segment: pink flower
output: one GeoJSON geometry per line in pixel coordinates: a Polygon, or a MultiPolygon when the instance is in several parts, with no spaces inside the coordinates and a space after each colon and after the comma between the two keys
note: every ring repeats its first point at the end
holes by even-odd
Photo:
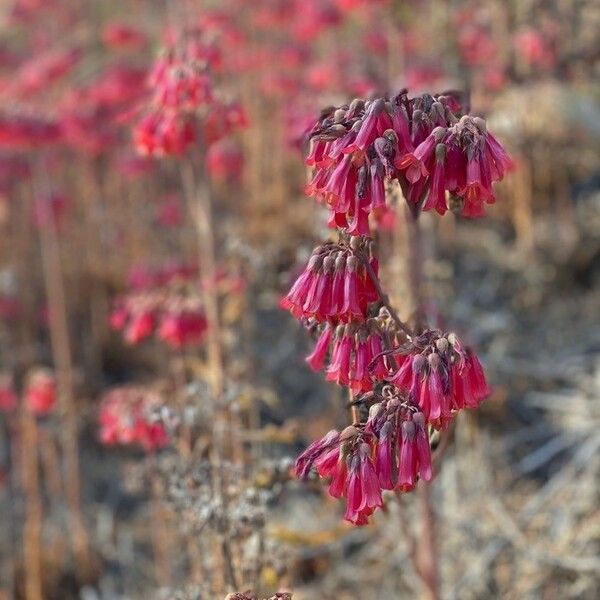
{"type": "MultiPolygon", "coordinates": [[[[280,302],[281,308],[288,310],[297,318],[313,318],[319,322],[327,320],[347,322],[364,320],[368,304],[376,300],[377,296],[366,268],[349,247],[329,244],[316,248],[305,269],[293,285],[289,292],[280,302]]],[[[371,267],[375,272],[378,266],[372,261],[371,267]]]]}
{"type": "Polygon", "coordinates": [[[128,310],[125,305],[121,305],[116,307],[111,313],[109,317],[109,324],[111,328],[117,331],[120,331],[124,329],[129,319],[130,315],[128,310]]]}
{"type": "Polygon", "coordinates": [[[320,335],[314,350],[306,359],[307,362],[314,371],[318,371],[323,369],[327,353],[333,333],[333,329],[330,324],[327,324],[325,328],[320,335]]]}
{"type": "Polygon", "coordinates": [[[45,370],[37,370],[29,377],[24,391],[25,405],[30,411],[39,416],[43,416],[51,412],[55,408],[57,397],[56,382],[53,374],[45,370]]]}
{"type": "Polygon", "coordinates": [[[151,335],[154,330],[155,324],[155,316],[153,312],[147,311],[142,311],[133,315],[132,315],[126,328],[124,335],[126,342],[134,345],[139,343],[151,335]]]}
{"type": "Polygon", "coordinates": [[[112,390],[105,395],[100,403],[99,423],[100,427],[99,436],[101,443],[108,445],[128,445],[137,444],[149,452],[165,447],[171,442],[164,424],[149,417],[149,410],[156,401],[152,393],[143,388],[127,387],[120,387],[112,390]]]}
{"type": "Polygon", "coordinates": [[[410,397],[423,413],[430,424],[439,429],[446,426],[458,410],[467,407],[476,407],[490,394],[481,364],[470,349],[464,349],[455,334],[442,334],[435,330],[427,330],[413,341],[413,347],[403,356],[398,357],[399,367],[390,379],[392,383],[408,393],[410,397]]]}
{"type": "Polygon", "coordinates": [[[133,27],[123,23],[113,22],[107,22],[102,31],[102,40],[105,45],[111,48],[118,49],[138,49],[144,47],[147,42],[147,38],[145,34],[139,30],[133,27]]]}
{"type": "Polygon", "coordinates": [[[335,430],[330,430],[323,438],[312,443],[297,459],[295,465],[295,472],[297,477],[304,480],[308,477],[310,470],[314,463],[320,466],[319,473],[324,477],[329,476],[333,472],[339,451],[340,433],[335,430]],[[323,462],[323,457],[327,457],[327,461],[323,462]],[[332,456],[336,460],[331,461],[332,456]]]}
{"type": "Polygon", "coordinates": [[[490,392],[481,363],[477,357],[470,349],[465,349],[463,361],[458,361],[453,364],[451,369],[452,399],[453,408],[457,410],[464,408],[477,408],[483,400],[489,396],[490,392]]]}
{"type": "Polygon", "coordinates": [[[173,348],[180,348],[200,343],[204,338],[207,328],[207,319],[202,311],[188,311],[166,311],[161,317],[157,332],[157,337],[173,348]]]}
{"type": "Polygon", "coordinates": [[[402,424],[401,433],[398,484],[399,488],[403,491],[409,491],[413,489],[419,476],[424,480],[428,481],[432,478],[431,457],[431,452],[425,428],[424,416],[420,413],[414,414],[413,421],[406,421],[402,424]]]}
{"type": "Polygon", "coordinates": [[[396,450],[393,427],[392,423],[388,421],[382,427],[379,435],[379,439],[376,452],[376,471],[382,489],[388,490],[392,490],[396,487],[397,475],[397,469],[396,450]]]}
{"type": "Polygon", "coordinates": [[[359,444],[356,453],[349,456],[349,471],[346,496],[347,504],[344,518],[357,525],[362,525],[368,523],[368,517],[373,513],[375,509],[383,506],[380,485],[371,456],[371,447],[365,442],[359,444]]]}

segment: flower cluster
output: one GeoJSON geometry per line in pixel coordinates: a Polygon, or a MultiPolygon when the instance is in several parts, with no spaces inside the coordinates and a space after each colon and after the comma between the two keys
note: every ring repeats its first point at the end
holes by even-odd
{"type": "Polygon", "coordinates": [[[122,331],[125,341],[130,344],[138,344],[154,334],[160,340],[166,343],[173,348],[181,348],[185,346],[196,345],[203,341],[207,328],[207,321],[198,297],[186,297],[166,289],[159,289],[154,291],[134,292],[118,299],[108,321],[112,328],[118,331],[122,331]]]}
{"type": "Polygon", "coordinates": [[[157,399],[154,395],[143,389],[132,387],[124,387],[114,389],[107,393],[101,401],[99,417],[100,431],[99,435],[102,443],[108,445],[139,445],[147,451],[153,451],[164,447],[169,444],[169,436],[163,424],[152,418],[151,409],[157,403],[157,399]]]}
{"type": "Polygon", "coordinates": [[[369,213],[382,213],[386,206],[386,187],[393,181],[398,181],[408,202],[424,210],[434,210],[443,215],[448,208],[447,191],[462,209],[462,215],[470,217],[483,216],[483,202],[492,203],[496,200],[491,184],[502,179],[511,162],[503,148],[487,129],[484,119],[461,114],[462,107],[455,97],[448,95],[433,96],[425,95],[411,99],[404,91],[390,100],[381,98],[370,101],[356,100],[349,104],[326,111],[311,131],[312,148],[305,162],[316,170],[306,192],[328,205],[330,212],[329,226],[345,228],[350,235],[369,235],[369,213]]]}
{"type": "Polygon", "coordinates": [[[235,128],[245,124],[246,119],[238,103],[221,101],[215,97],[213,86],[213,71],[218,68],[221,58],[219,50],[211,39],[200,28],[194,28],[174,37],[168,47],[153,65],[148,77],[148,81],[152,94],[146,110],[134,128],[133,135],[135,146],[141,154],[154,156],[181,155],[193,144],[201,138],[209,144],[227,135],[235,128]]]}
{"type": "Polygon", "coordinates": [[[295,468],[298,477],[307,478],[313,466],[322,478],[330,478],[329,493],[332,497],[346,499],[345,519],[357,525],[366,524],[370,515],[378,508],[383,506],[382,490],[411,491],[419,478],[427,481],[432,478],[432,461],[425,416],[415,408],[406,395],[393,385],[386,384],[380,393],[370,392],[361,399],[370,406],[369,417],[365,423],[351,425],[341,432],[331,431],[323,438],[311,444],[297,460],[295,468]]]}
{"type": "Polygon", "coordinates": [[[512,162],[481,118],[462,114],[462,105],[453,95],[425,95],[410,99],[404,91],[391,99],[356,100],[345,106],[326,110],[309,134],[313,143],[306,162],[315,172],[306,192],[329,205],[331,226],[339,228],[339,242],[328,241],[316,247],[308,263],[279,305],[319,334],[315,348],[306,360],[312,369],[325,372],[325,378],[349,389],[354,422],[342,432],[333,431],[309,446],[296,462],[296,474],[305,479],[313,466],[321,477],[330,479],[329,494],[347,501],[345,518],[356,525],[365,524],[375,509],[383,505],[382,490],[411,491],[419,479],[429,480],[433,477],[429,432],[445,428],[462,408],[475,408],[490,394],[482,366],[473,351],[463,346],[454,333],[446,334],[420,323],[413,329],[400,319],[382,290],[374,242],[370,235],[369,214],[381,218],[387,214],[386,191],[392,181],[397,181],[414,217],[431,208],[442,215],[448,210],[448,197],[464,216],[482,216],[484,204],[496,201],[492,184],[502,178],[512,162]]]}
{"type": "Polygon", "coordinates": [[[387,375],[388,367],[383,354],[383,345],[384,333],[379,319],[369,318],[365,323],[340,324],[336,327],[329,323],[325,326],[320,335],[314,350],[306,359],[311,368],[316,371],[323,370],[328,352],[330,357],[328,365],[325,369],[326,379],[348,387],[355,393],[368,391],[373,388],[373,382],[381,379],[387,375]]]}
{"type": "Polygon", "coordinates": [[[351,244],[327,242],[315,248],[306,268],[280,303],[281,307],[289,311],[297,318],[312,318],[319,322],[328,321],[334,323],[365,319],[368,305],[378,299],[373,279],[378,273],[378,264],[372,253],[372,242],[365,238],[354,237],[351,244]]]}
{"type": "Polygon", "coordinates": [[[454,333],[444,335],[438,330],[426,330],[420,335],[415,337],[401,349],[400,367],[390,380],[400,388],[406,390],[412,400],[420,409],[431,424],[437,428],[443,428],[458,410],[465,408],[476,408],[490,394],[481,363],[475,354],[468,348],[464,348],[454,333]]]}

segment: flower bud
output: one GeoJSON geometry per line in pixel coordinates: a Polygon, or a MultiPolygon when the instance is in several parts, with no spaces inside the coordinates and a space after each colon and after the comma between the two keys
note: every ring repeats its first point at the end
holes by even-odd
{"type": "Polygon", "coordinates": [[[443,354],[448,350],[449,344],[448,340],[446,338],[442,337],[443,338],[439,338],[436,342],[436,347],[438,351],[442,354],[443,354]]]}
{"type": "Polygon", "coordinates": [[[413,421],[414,423],[418,428],[425,429],[425,417],[423,413],[422,412],[418,412],[413,414],[413,421]]]}
{"type": "Polygon", "coordinates": [[[357,270],[358,266],[358,259],[356,256],[352,255],[348,257],[346,264],[346,270],[350,272],[354,272],[357,270]]]}
{"type": "Polygon", "coordinates": [[[347,441],[355,438],[359,433],[359,431],[355,426],[351,425],[342,430],[342,431],[340,435],[340,440],[343,441],[347,441]]]}
{"type": "Polygon", "coordinates": [[[381,403],[377,403],[375,404],[374,404],[370,407],[369,412],[368,420],[372,420],[376,419],[378,415],[382,412],[383,408],[381,403]]]}
{"type": "Polygon", "coordinates": [[[483,118],[479,117],[473,117],[473,122],[482,134],[485,134],[487,131],[487,126],[486,122],[483,118]]]}
{"type": "Polygon", "coordinates": [[[404,421],[402,424],[402,434],[403,438],[414,438],[415,432],[415,426],[413,422],[409,421],[404,421]]]}
{"type": "Polygon", "coordinates": [[[428,361],[430,366],[432,370],[436,370],[439,368],[441,360],[440,355],[434,352],[428,356],[428,361]]]}
{"type": "Polygon", "coordinates": [[[421,354],[417,354],[419,355],[414,356],[412,366],[413,366],[413,370],[417,373],[421,373],[424,369],[426,362],[426,358],[421,354]]]}

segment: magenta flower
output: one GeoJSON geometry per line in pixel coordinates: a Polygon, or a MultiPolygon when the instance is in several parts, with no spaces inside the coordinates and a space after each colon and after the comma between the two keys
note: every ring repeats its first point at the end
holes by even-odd
{"type": "Polygon", "coordinates": [[[432,477],[431,452],[424,424],[424,416],[418,412],[414,417],[412,421],[406,421],[402,424],[401,433],[399,465],[398,486],[403,491],[409,491],[413,489],[419,477],[428,482],[432,477]]]}
{"type": "Polygon", "coordinates": [[[406,354],[398,358],[399,367],[390,380],[393,384],[406,391],[425,416],[428,422],[438,429],[446,427],[456,411],[466,407],[475,408],[490,394],[480,362],[470,349],[463,349],[459,341],[453,333],[444,335],[434,330],[427,330],[413,342],[412,348],[406,354]]]}
{"type": "MultiPolygon", "coordinates": [[[[361,321],[365,319],[368,304],[376,300],[377,296],[365,266],[350,247],[331,244],[326,244],[315,249],[305,269],[298,278],[288,293],[280,302],[281,308],[288,310],[297,318],[313,318],[319,322],[327,320],[338,322],[361,321]]],[[[371,268],[376,272],[378,263],[370,259],[371,268]]]]}

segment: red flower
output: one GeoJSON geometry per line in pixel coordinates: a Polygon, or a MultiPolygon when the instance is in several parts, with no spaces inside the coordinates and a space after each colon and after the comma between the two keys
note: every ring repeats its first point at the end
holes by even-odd
{"type": "Polygon", "coordinates": [[[400,449],[398,483],[399,488],[403,491],[409,491],[413,489],[419,475],[423,480],[428,481],[432,478],[431,451],[425,427],[424,415],[417,413],[414,416],[412,421],[407,421],[403,422],[400,435],[400,449]]]}
{"type": "Polygon", "coordinates": [[[437,428],[444,428],[457,410],[467,407],[472,408],[476,407],[490,394],[480,362],[470,349],[464,349],[454,334],[443,334],[434,330],[427,330],[413,341],[412,346],[400,360],[400,366],[390,381],[410,394],[411,399],[418,405],[428,422],[437,428]]]}
{"type": "Polygon", "coordinates": [[[204,338],[207,328],[207,321],[203,312],[199,311],[194,311],[172,312],[167,311],[161,318],[157,333],[158,337],[174,348],[179,348],[200,343],[204,338]]]}
{"type": "Polygon", "coordinates": [[[57,397],[56,390],[56,382],[54,377],[49,371],[43,370],[37,370],[28,379],[24,393],[25,397],[25,404],[30,411],[37,415],[42,416],[47,414],[53,410],[55,406],[57,397]]]}

